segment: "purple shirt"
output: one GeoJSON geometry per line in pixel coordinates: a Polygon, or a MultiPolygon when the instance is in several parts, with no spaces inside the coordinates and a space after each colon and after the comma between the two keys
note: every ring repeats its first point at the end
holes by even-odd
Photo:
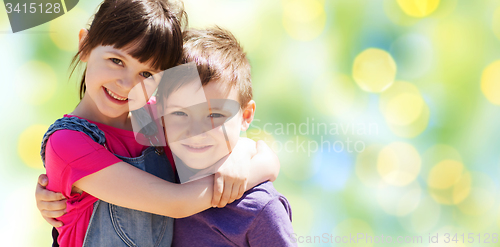
{"type": "Polygon", "coordinates": [[[174,234],[172,246],[182,247],[185,246],[267,246],[296,246],[296,243],[292,243],[290,237],[293,232],[291,221],[291,208],[286,198],[275,190],[271,182],[265,182],[249,190],[239,199],[223,208],[211,208],[189,217],[175,220],[174,227],[174,234]]]}

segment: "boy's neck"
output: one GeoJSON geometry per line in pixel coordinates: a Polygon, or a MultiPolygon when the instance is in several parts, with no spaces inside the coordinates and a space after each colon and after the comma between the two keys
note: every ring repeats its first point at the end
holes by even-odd
{"type": "Polygon", "coordinates": [[[118,117],[114,118],[108,117],[101,113],[95,104],[86,93],[83,98],[71,114],[76,116],[100,123],[117,128],[132,131],[132,126],[130,116],[128,113],[118,117]]]}

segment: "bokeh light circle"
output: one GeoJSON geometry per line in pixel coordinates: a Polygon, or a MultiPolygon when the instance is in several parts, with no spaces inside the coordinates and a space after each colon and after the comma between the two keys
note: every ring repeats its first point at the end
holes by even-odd
{"type": "Polygon", "coordinates": [[[326,15],[324,7],[324,3],[318,0],[283,0],[283,25],[287,33],[293,38],[300,41],[309,41],[318,37],[324,30],[326,23],[326,15]]]}
{"type": "Polygon", "coordinates": [[[460,179],[463,173],[464,169],[462,163],[457,161],[451,160],[444,160],[432,168],[428,179],[428,185],[432,188],[441,189],[445,189],[449,188],[457,183],[460,179]]]}
{"type": "Polygon", "coordinates": [[[481,90],[488,100],[492,103],[496,105],[500,105],[500,60],[497,60],[485,68],[482,75],[481,82],[481,90]]]}
{"type": "Polygon", "coordinates": [[[394,142],[382,149],[378,156],[377,163],[377,169],[384,182],[390,185],[399,186],[404,186],[409,184],[414,181],[420,172],[421,162],[420,156],[417,150],[410,144],[402,142],[394,142]]]}
{"type": "Polygon", "coordinates": [[[55,71],[46,63],[38,61],[29,61],[17,69],[14,83],[17,94],[21,100],[28,104],[35,105],[39,105],[44,103],[50,99],[55,93],[57,86],[57,77],[55,71]]]}
{"type": "Polygon", "coordinates": [[[405,13],[410,16],[420,18],[428,16],[434,12],[437,8],[439,6],[440,0],[397,0],[398,4],[405,13]]]}
{"type": "Polygon", "coordinates": [[[41,125],[32,125],[23,131],[19,137],[17,146],[18,154],[21,159],[28,167],[38,169],[43,169],[43,164],[41,160],[40,153],[40,147],[42,139],[44,134],[47,130],[49,126],[41,125]]]}
{"type": "Polygon", "coordinates": [[[471,175],[469,171],[467,171],[461,162],[454,160],[443,160],[435,165],[430,171],[427,180],[430,194],[435,201],[441,204],[448,205],[454,205],[463,201],[470,194],[472,181],[471,175]]]}
{"type": "Polygon", "coordinates": [[[427,128],[430,115],[430,110],[416,86],[408,82],[398,81],[381,94],[379,108],[386,120],[392,132],[401,137],[408,138],[412,138],[420,134],[427,128]]]}
{"type": "Polygon", "coordinates": [[[374,48],[369,48],[361,53],[355,58],[353,66],[353,78],[360,88],[368,92],[378,93],[382,92],[391,86],[394,82],[396,75],[396,71],[397,69],[395,61],[389,53],[383,50],[374,48]]]}
{"type": "Polygon", "coordinates": [[[436,144],[431,147],[424,152],[422,156],[422,170],[421,174],[424,179],[428,181],[428,175],[430,174],[430,170],[434,167],[434,165],[444,160],[453,160],[457,161],[462,162],[462,158],[459,152],[453,147],[449,145],[443,144],[436,144]]]}
{"type": "Polygon", "coordinates": [[[389,103],[385,113],[387,122],[392,124],[399,125],[408,125],[412,123],[417,120],[422,113],[425,103],[423,99],[419,95],[409,94],[402,93],[391,99],[389,103]]]}

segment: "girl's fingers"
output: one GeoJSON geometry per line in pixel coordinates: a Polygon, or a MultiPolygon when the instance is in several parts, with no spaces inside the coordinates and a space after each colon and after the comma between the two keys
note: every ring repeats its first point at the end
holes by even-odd
{"type": "Polygon", "coordinates": [[[240,198],[242,196],[239,196],[240,186],[241,188],[241,183],[238,183],[240,184],[235,183],[232,188],[232,191],[231,196],[228,203],[231,203],[240,198]]]}
{"type": "Polygon", "coordinates": [[[43,217],[48,223],[54,227],[59,227],[63,226],[63,223],[60,221],[56,220],[52,218],[47,217],[43,217]]]}
{"type": "Polygon", "coordinates": [[[39,204],[39,209],[42,210],[52,211],[65,210],[67,206],[66,203],[67,200],[62,200],[58,201],[41,201],[39,204]]]}
{"type": "Polygon", "coordinates": [[[218,205],[219,208],[225,207],[231,198],[233,185],[234,181],[232,179],[228,178],[226,178],[226,179],[224,182],[224,191],[223,191],[221,199],[218,205]]]}
{"type": "Polygon", "coordinates": [[[238,195],[238,199],[241,198],[246,190],[246,185],[247,183],[246,182],[242,184],[239,188],[238,195]]]}
{"type": "Polygon", "coordinates": [[[44,187],[48,185],[48,178],[46,174],[41,174],[40,176],[39,174],[38,180],[38,184],[44,187]]]}
{"type": "Polygon", "coordinates": [[[221,200],[222,195],[224,187],[224,183],[223,178],[220,174],[221,173],[215,173],[214,181],[214,185],[212,202],[212,206],[214,207],[218,206],[221,200]]]}
{"type": "Polygon", "coordinates": [[[65,211],[63,210],[52,211],[46,210],[40,210],[41,213],[44,218],[46,217],[49,218],[56,218],[61,216],[65,214],[65,211]]]}
{"type": "Polygon", "coordinates": [[[49,190],[46,189],[39,184],[38,183],[35,193],[35,195],[37,202],[44,201],[58,201],[64,199],[66,198],[60,193],[53,192],[49,190]]]}

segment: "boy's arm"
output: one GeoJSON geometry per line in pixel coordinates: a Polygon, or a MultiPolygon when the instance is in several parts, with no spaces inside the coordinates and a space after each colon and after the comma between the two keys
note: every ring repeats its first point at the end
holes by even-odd
{"type": "Polygon", "coordinates": [[[274,199],[267,204],[258,215],[252,224],[247,234],[249,246],[254,247],[263,246],[275,246],[280,247],[297,246],[297,242],[295,238],[291,222],[291,210],[285,198],[283,202],[278,199],[274,199]]]}
{"type": "Polygon", "coordinates": [[[45,220],[51,225],[55,227],[60,227],[64,224],[54,218],[59,217],[65,213],[66,205],[66,200],[62,194],[50,191],[45,188],[48,184],[48,178],[46,174],[42,174],[38,177],[38,181],[35,193],[35,197],[38,209],[45,220]]]}

